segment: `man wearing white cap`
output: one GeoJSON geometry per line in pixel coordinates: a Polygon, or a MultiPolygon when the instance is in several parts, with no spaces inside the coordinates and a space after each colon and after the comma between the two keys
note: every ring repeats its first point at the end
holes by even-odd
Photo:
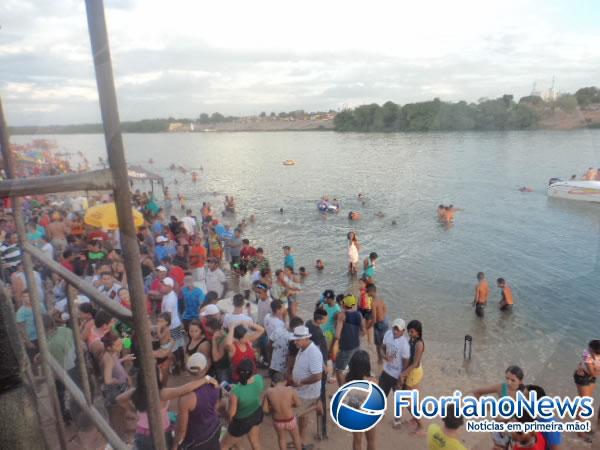
{"type": "Polygon", "coordinates": [[[183,348],[185,344],[184,338],[185,334],[179,314],[178,307],[178,298],[174,291],[175,284],[173,278],[167,277],[162,280],[162,290],[163,296],[161,306],[161,311],[171,313],[171,324],[170,333],[172,338],[175,342],[175,347],[174,354],[176,359],[175,370],[176,372],[183,367],[183,348]]]}
{"type": "Polygon", "coordinates": [[[201,380],[205,381],[194,391],[179,398],[178,406],[177,421],[175,435],[176,448],[187,449],[203,448],[208,449],[219,449],[220,425],[220,420],[217,412],[220,394],[219,384],[216,380],[206,375],[208,361],[203,353],[194,353],[188,359],[186,366],[187,370],[194,380],[201,380]],[[201,448],[195,445],[202,443],[201,448]]]}
{"type": "Polygon", "coordinates": [[[154,252],[155,264],[160,264],[162,259],[168,256],[171,256],[175,254],[175,249],[166,244],[169,243],[169,239],[164,236],[157,236],[156,240],[156,244],[154,252]]]}
{"type": "MultiPolygon", "coordinates": [[[[308,328],[302,325],[294,328],[293,335],[289,338],[294,341],[299,350],[295,362],[292,373],[292,379],[302,403],[300,410],[300,414],[315,406],[319,409],[319,403],[321,388],[321,381],[323,370],[323,361],[321,353],[319,349],[311,340],[311,335],[308,328]]],[[[299,416],[299,428],[303,449],[306,445],[306,434],[308,423],[308,417],[304,415],[299,416]]]]}
{"type": "Polygon", "coordinates": [[[391,329],[387,331],[384,336],[382,345],[384,356],[384,361],[383,370],[380,376],[379,383],[385,394],[387,396],[391,389],[398,385],[400,376],[403,369],[408,366],[410,355],[410,348],[408,340],[405,335],[405,321],[399,318],[393,321],[391,329]]]}

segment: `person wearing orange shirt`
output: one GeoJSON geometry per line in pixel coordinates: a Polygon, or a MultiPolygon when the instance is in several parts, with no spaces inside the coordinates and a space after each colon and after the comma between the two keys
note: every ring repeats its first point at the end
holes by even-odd
{"type": "Polygon", "coordinates": [[[497,285],[501,290],[502,298],[499,306],[501,311],[511,311],[514,303],[512,291],[511,287],[506,282],[504,278],[497,278],[497,285]]]}
{"type": "Polygon", "coordinates": [[[475,287],[475,293],[474,300],[475,312],[477,316],[483,318],[484,316],[484,310],[489,294],[489,285],[487,281],[483,272],[479,272],[477,275],[478,283],[475,287]]]}

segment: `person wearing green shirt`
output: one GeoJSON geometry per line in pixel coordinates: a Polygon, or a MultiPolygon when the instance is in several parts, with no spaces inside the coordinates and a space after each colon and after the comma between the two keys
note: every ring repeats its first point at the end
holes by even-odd
{"type": "Polygon", "coordinates": [[[231,391],[229,405],[229,415],[230,423],[226,434],[221,441],[221,448],[230,448],[237,443],[243,436],[247,435],[252,448],[260,448],[260,425],[263,420],[263,411],[262,404],[264,389],[264,380],[262,376],[258,374],[254,375],[255,369],[253,360],[248,359],[243,359],[238,366],[236,371],[239,377],[239,383],[234,385],[231,391]]]}

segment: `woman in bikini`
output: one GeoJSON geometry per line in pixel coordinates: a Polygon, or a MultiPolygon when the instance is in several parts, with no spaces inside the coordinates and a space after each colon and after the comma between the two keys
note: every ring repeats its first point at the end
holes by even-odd
{"type": "MultiPolygon", "coordinates": [[[[577,391],[579,396],[593,396],[595,391],[596,379],[600,374],[600,340],[596,339],[589,342],[587,349],[583,351],[582,358],[573,376],[577,391]]],[[[579,433],[578,436],[589,442],[590,437],[590,433],[579,433]]],[[[599,424],[600,422],[600,415],[599,417],[599,424]]]]}
{"type": "MultiPolygon", "coordinates": [[[[425,347],[422,337],[422,323],[417,320],[411,320],[407,326],[407,330],[409,337],[410,354],[409,365],[401,374],[401,379],[404,380],[404,388],[411,390],[418,390],[423,377],[422,359],[425,347]]],[[[412,421],[416,426],[414,433],[418,435],[422,433],[422,425],[419,419],[413,417],[412,421]]]]}
{"type": "MultiPolygon", "coordinates": [[[[524,387],[523,381],[524,377],[524,372],[519,366],[509,366],[505,372],[505,382],[485,387],[475,390],[473,395],[477,398],[487,394],[496,394],[500,398],[509,396],[515,399],[517,391],[523,391],[524,387]]],[[[511,441],[510,433],[493,432],[492,437],[494,445],[492,450],[506,450],[509,448],[511,441]]]]}

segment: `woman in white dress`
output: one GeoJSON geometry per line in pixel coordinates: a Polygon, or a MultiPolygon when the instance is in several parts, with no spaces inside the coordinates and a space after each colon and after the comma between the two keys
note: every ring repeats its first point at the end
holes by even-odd
{"type": "Polygon", "coordinates": [[[348,262],[349,260],[348,272],[353,275],[357,273],[357,265],[359,261],[359,255],[360,245],[355,232],[352,231],[347,234],[348,244],[348,262]]]}

